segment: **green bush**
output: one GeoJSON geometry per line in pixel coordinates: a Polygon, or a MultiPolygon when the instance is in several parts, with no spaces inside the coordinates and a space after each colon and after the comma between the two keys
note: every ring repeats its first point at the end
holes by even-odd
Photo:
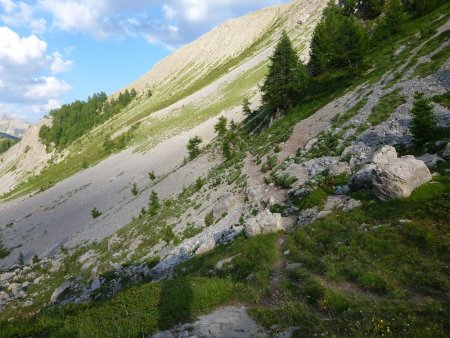
{"type": "Polygon", "coordinates": [[[3,138],[0,135],[0,154],[4,153],[8,150],[19,141],[16,140],[3,138]]]}

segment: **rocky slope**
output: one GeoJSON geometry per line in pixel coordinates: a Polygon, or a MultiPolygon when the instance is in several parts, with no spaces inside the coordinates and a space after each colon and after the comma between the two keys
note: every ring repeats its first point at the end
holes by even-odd
{"type": "MultiPolygon", "coordinates": [[[[17,249],[1,263],[3,266],[14,263],[20,251],[29,259],[35,254],[42,255],[55,252],[61,245],[74,246],[85,242],[99,240],[113,233],[131,221],[132,216],[138,215],[147,198],[145,192],[155,190],[164,198],[170,197],[197,178],[191,175],[187,181],[183,180],[186,171],[202,177],[215,163],[206,158],[202,163],[177,170],[187,153],[185,146],[189,138],[199,134],[206,144],[215,137],[213,127],[219,114],[238,121],[243,117],[240,109],[241,97],[252,96],[254,106],[258,106],[259,98],[257,88],[273,47],[282,29],[288,30],[305,58],[307,54],[306,42],[310,39],[312,30],[320,17],[320,12],[327,1],[309,2],[293,2],[289,4],[270,8],[223,24],[193,43],[176,52],[163,61],[130,88],[145,86],[156,79],[164,79],[158,88],[165,93],[153,93],[157,97],[185,90],[206,72],[221,68],[221,64],[234,57],[231,68],[211,83],[184,98],[141,119],[142,141],[146,145],[150,140],[153,145],[146,153],[135,152],[142,146],[138,144],[72,176],[48,190],[34,195],[0,204],[0,225],[12,224],[3,232],[4,240],[17,249]],[[199,111],[210,111],[211,117],[200,119],[191,118],[189,127],[180,130],[180,123],[173,123],[173,131],[167,131],[164,139],[155,139],[149,136],[159,123],[167,124],[172,119],[192,115],[192,108],[199,111]],[[179,78],[187,70],[197,75],[176,91],[172,86],[180,84],[179,78]],[[163,179],[155,185],[148,182],[148,174],[152,170],[163,179]],[[139,186],[141,193],[136,197],[130,194],[129,187],[133,182],[139,186]],[[91,219],[90,212],[94,207],[102,211],[103,215],[98,219],[91,219]],[[249,34],[235,34],[243,27],[248,27],[249,34]],[[297,22],[299,15],[305,20],[301,26],[297,22]],[[202,64],[191,65],[194,59],[202,64]],[[225,100],[231,101],[225,105],[221,104],[225,100]],[[205,49],[206,45],[210,51],[205,54],[205,49]],[[230,100],[227,95],[237,96],[230,100]],[[237,93],[229,93],[230,89],[237,93]]],[[[20,182],[25,181],[45,168],[60,166],[59,171],[66,171],[65,162],[70,159],[81,168],[80,164],[84,159],[84,153],[89,147],[76,146],[61,153],[46,152],[38,137],[40,126],[51,122],[44,120],[31,128],[22,141],[3,155],[0,167],[0,193],[7,193],[20,182]]],[[[146,94],[137,100],[132,108],[93,130],[86,141],[113,129],[115,137],[128,129],[120,129],[120,125],[140,114],[147,106],[146,94]]],[[[102,142],[104,137],[91,143],[96,146],[102,142]]],[[[47,182],[51,183],[56,178],[49,176],[47,182]]],[[[20,189],[14,192],[19,196],[23,195],[20,189]]]]}
{"type": "MultiPolygon", "coordinates": [[[[400,237],[415,220],[400,218],[383,222],[388,217],[367,220],[365,213],[381,205],[379,201],[409,197],[418,187],[445,189],[448,180],[449,140],[448,135],[427,147],[430,154],[403,155],[397,152],[410,150],[412,138],[410,127],[414,93],[421,90],[429,98],[448,93],[450,86],[450,61],[448,57],[434,71],[423,74],[417,71],[432,62],[432,56],[449,47],[448,33],[450,26],[447,16],[432,22],[439,28],[422,41],[401,41],[387,58],[391,64],[379,76],[364,74],[358,84],[339,93],[336,98],[324,98],[309,110],[296,112],[276,122],[262,135],[235,134],[236,156],[227,162],[222,156],[221,141],[215,138],[214,127],[217,116],[162,142],[144,153],[135,152],[131,149],[121,152],[35,196],[0,204],[0,221],[4,242],[14,251],[1,262],[6,268],[0,277],[0,302],[6,314],[40,310],[43,304],[65,304],[121,295],[133,296],[142,281],[164,282],[142,284],[149,288],[163,287],[155,301],[159,306],[168,296],[170,305],[179,294],[164,283],[165,277],[206,276],[220,285],[237,282],[239,297],[233,300],[253,304],[257,302],[273,312],[265,317],[257,311],[251,313],[267,324],[292,310],[307,326],[310,314],[302,307],[298,310],[292,303],[293,296],[279,296],[284,284],[291,290],[305,284],[310,293],[294,296],[309,303],[309,297],[329,297],[313,304],[314,313],[325,309],[324,322],[336,311],[350,312],[350,306],[335,295],[336,290],[372,301],[392,287],[396,292],[388,301],[392,306],[405,299],[416,307],[422,307],[424,296],[410,285],[398,292],[396,282],[376,285],[386,275],[357,279],[354,270],[345,269],[351,278],[343,282],[337,275],[339,260],[354,256],[351,245],[367,239],[370,260],[396,246],[382,247],[385,232],[400,237]],[[246,283],[255,283],[258,290],[265,289],[258,284],[266,272],[248,272],[244,267],[253,259],[262,267],[272,247],[257,247],[258,235],[281,231],[275,242],[277,253],[270,263],[269,296],[253,289],[243,296],[246,283]],[[198,134],[209,144],[198,158],[181,163],[187,139],[198,134]],[[336,220],[340,215],[354,211],[357,238],[346,238],[348,229],[337,229],[336,220]],[[313,270],[322,285],[329,287],[323,296],[318,285],[307,285],[306,269],[313,270]],[[321,233],[320,220],[330,221],[322,226],[338,237],[335,243],[321,233]],[[255,246],[256,254],[247,254],[243,238],[255,246]],[[160,199],[157,209],[148,200],[154,190],[160,199]],[[89,212],[95,207],[103,214],[94,220],[89,212]],[[379,233],[373,243],[363,236],[375,236],[379,233]],[[137,195],[132,193],[133,182],[138,187],[137,195]],[[327,276],[320,274],[328,262],[327,276]],[[433,45],[440,41],[431,51],[425,46],[433,45]],[[20,259],[26,264],[13,266],[20,259]],[[337,308],[328,307],[332,300],[337,308]],[[318,243],[312,242],[316,232],[318,243]],[[311,250],[305,254],[295,250],[311,250]],[[366,196],[373,192],[373,201],[366,196]],[[241,276],[241,268],[248,274],[241,276]]],[[[289,336],[302,327],[295,327],[279,332],[277,325],[262,327],[249,318],[246,308],[237,306],[220,309],[200,318],[192,324],[181,324],[154,337],[184,337],[193,332],[199,335],[222,335],[289,336]]],[[[414,227],[406,242],[416,242],[423,246],[408,252],[408,257],[431,245],[438,251],[446,251],[414,227]]],[[[433,110],[440,127],[450,127],[450,107],[436,103],[433,110]]],[[[183,103],[175,103],[171,106],[142,119],[149,125],[183,107],[183,103]]],[[[245,72],[260,63],[263,52],[241,63],[233,70],[245,72]]],[[[428,277],[445,292],[445,267],[428,277]]],[[[193,297],[202,280],[196,278],[179,298],[193,297]]],[[[242,112],[233,106],[220,112],[230,119],[240,120],[242,112]]],[[[202,88],[205,94],[194,94],[196,99],[207,99],[215,84],[202,88]]],[[[135,335],[152,333],[166,324],[157,323],[156,327],[144,328],[135,335]]],[[[214,286],[199,295],[201,299],[220,292],[214,286]]],[[[414,264],[421,264],[432,251],[426,251],[423,257],[411,259],[414,264]]],[[[389,214],[405,208],[401,201],[385,213],[389,214]]],[[[264,16],[288,7],[292,5],[262,11],[264,16]]],[[[133,316],[138,317],[140,300],[133,307],[133,316]]],[[[424,310],[440,314],[438,305],[424,310]]],[[[129,302],[125,302],[116,308],[130,310],[129,302]]],[[[328,331],[321,327],[319,334],[326,336],[328,331]]],[[[368,272],[378,273],[378,266],[368,272]]]]}

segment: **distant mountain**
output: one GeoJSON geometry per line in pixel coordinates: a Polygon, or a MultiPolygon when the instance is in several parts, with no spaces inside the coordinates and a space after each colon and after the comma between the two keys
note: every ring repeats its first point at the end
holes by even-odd
{"type": "Polygon", "coordinates": [[[6,133],[0,132],[0,138],[15,140],[19,140],[20,138],[6,133]]]}
{"type": "Polygon", "coordinates": [[[31,124],[23,120],[19,119],[16,118],[8,114],[4,113],[0,113],[0,132],[13,136],[20,138],[22,137],[25,132],[30,126],[31,124]]]}

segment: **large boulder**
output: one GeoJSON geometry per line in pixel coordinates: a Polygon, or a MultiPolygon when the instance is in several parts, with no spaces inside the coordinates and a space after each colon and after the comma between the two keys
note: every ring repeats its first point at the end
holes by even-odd
{"type": "Polygon", "coordinates": [[[381,200],[386,200],[410,196],[413,190],[425,183],[431,181],[432,177],[430,171],[423,161],[417,159],[412,156],[404,156],[390,163],[377,166],[374,175],[373,186],[375,195],[381,200]]]}
{"type": "Polygon", "coordinates": [[[372,161],[371,162],[375,164],[386,164],[391,163],[397,159],[397,153],[395,148],[391,146],[383,146],[382,148],[374,153],[372,157],[372,161]]]}
{"type": "Polygon", "coordinates": [[[368,188],[372,187],[372,183],[375,169],[376,169],[376,165],[374,164],[369,164],[364,167],[355,174],[351,179],[349,183],[349,189],[353,191],[362,190],[360,189],[368,188]]]}
{"type": "Polygon", "coordinates": [[[247,236],[252,237],[250,236],[255,236],[259,234],[263,234],[285,230],[282,224],[282,219],[281,214],[277,213],[272,213],[267,209],[261,213],[257,216],[249,219],[244,227],[244,230],[247,236]]]}
{"type": "Polygon", "coordinates": [[[357,190],[362,188],[373,187],[374,194],[381,200],[386,200],[410,196],[413,190],[424,183],[429,182],[432,178],[430,171],[424,162],[411,156],[406,156],[398,158],[394,147],[386,146],[379,151],[375,153],[372,159],[373,163],[368,165],[359,171],[351,180],[349,186],[351,190],[357,190]]]}

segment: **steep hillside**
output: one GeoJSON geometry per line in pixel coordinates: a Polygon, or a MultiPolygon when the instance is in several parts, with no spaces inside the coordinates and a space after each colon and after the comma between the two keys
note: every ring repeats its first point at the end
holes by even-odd
{"type": "MultiPolygon", "coordinates": [[[[282,114],[278,109],[261,132],[248,131],[253,121],[264,116],[257,85],[264,79],[273,47],[284,27],[305,59],[309,40],[325,2],[298,2],[258,12],[271,22],[249,40],[242,38],[229,52],[211,51],[210,62],[219,55],[230,58],[240,53],[230,69],[220,66],[213,80],[207,79],[198,87],[197,77],[184,73],[188,86],[178,89],[168,70],[166,86],[174,90],[174,102],[165,94],[149,96],[143,79],[141,93],[127,108],[65,148],[63,158],[55,148],[46,170],[3,197],[10,200],[0,203],[0,226],[2,231],[0,289],[0,336],[11,337],[45,336],[78,337],[122,336],[126,337],[247,336],[273,337],[338,336],[447,337],[450,318],[449,229],[450,153],[450,3],[422,13],[400,11],[405,20],[400,30],[374,41],[364,51],[364,65],[357,69],[345,66],[307,79],[302,97],[282,114]],[[113,143],[125,134],[129,140],[126,150],[108,153],[102,148],[105,137],[113,143]],[[421,136],[414,129],[418,109],[434,124],[421,136]],[[197,154],[189,156],[185,146],[195,135],[204,139],[197,154]],[[244,119],[240,105],[243,97],[251,97],[253,112],[244,119]],[[219,116],[227,117],[226,130],[219,136],[215,127],[219,116]]],[[[236,28],[239,20],[218,27],[211,35],[224,40],[220,32],[236,28]]],[[[367,19],[365,28],[381,22],[367,19]]],[[[257,21],[258,13],[242,19],[247,25],[249,17],[257,21]]],[[[191,59],[180,51],[179,58],[191,59]]],[[[341,35],[331,30],[333,38],[341,35]]],[[[153,72],[143,78],[152,79],[153,72]]]]}
{"type": "MultiPolygon", "coordinates": [[[[37,137],[41,126],[50,122],[45,119],[32,128],[21,143],[3,155],[3,161],[0,165],[0,192],[8,192],[3,198],[14,200],[0,204],[0,224],[14,224],[14,231],[5,231],[4,236],[10,247],[18,247],[2,264],[15,263],[20,250],[28,257],[36,253],[40,255],[53,252],[63,245],[76,245],[84,242],[98,240],[110,235],[128,223],[133,215],[138,215],[146,198],[143,193],[136,197],[129,194],[129,186],[134,183],[146,190],[155,189],[165,198],[179,192],[197,177],[190,175],[186,181],[184,169],[202,176],[215,164],[206,158],[203,164],[176,170],[182,163],[187,154],[185,146],[189,138],[197,134],[207,143],[215,137],[213,126],[218,116],[222,114],[237,121],[242,118],[241,103],[244,97],[253,98],[254,106],[258,105],[257,87],[265,74],[269,55],[282,29],[287,29],[298,44],[301,55],[306,55],[306,44],[326,2],[321,1],[312,3],[297,2],[268,9],[223,25],[201,39],[211,41],[211,49],[222,50],[223,36],[232,27],[245,27],[260,14],[264,19],[270,14],[274,21],[260,28],[260,34],[253,33],[258,27],[251,28],[252,35],[243,45],[231,47],[229,53],[237,56],[226,70],[215,65],[224,59],[217,55],[207,59],[210,65],[204,68],[212,73],[211,84],[203,83],[203,87],[187,83],[183,90],[192,91],[194,87],[197,91],[168,106],[163,95],[172,94],[171,90],[148,97],[145,92],[139,96],[125,109],[103,124],[96,127],[64,150],[51,149],[48,153],[37,137]],[[125,135],[128,149],[114,154],[104,148],[105,139],[118,140],[125,135]],[[162,180],[155,185],[148,180],[148,173],[154,171],[162,180]],[[90,210],[95,207],[103,211],[102,218],[91,219],[90,210]],[[297,25],[298,15],[308,16],[303,25],[297,25]],[[252,47],[248,40],[259,41],[252,47]],[[42,241],[41,236],[43,232],[49,235],[42,241]],[[27,199],[17,197],[29,195],[27,199]],[[163,109],[155,111],[162,104],[163,109]]],[[[170,59],[160,63],[155,69],[170,68],[170,59]]],[[[187,45],[182,51],[196,49],[199,42],[194,42],[195,49],[187,45]]],[[[182,62],[187,68],[190,61],[186,59],[182,62]]]]}
{"type": "MultiPolygon", "coordinates": [[[[23,177],[28,174],[22,171],[13,186],[20,186],[5,197],[9,198],[45,189],[81,170],[81,162],[91,166],[110,155],[108,151],[101,147],[107,137],[117,139],[129,130],[131,125],[135,125],[133,132],[126,135],[126,147],[134,146],[140,151],[146,150],[166,139],[189,129],[223,112],[230,111],[239,106],[243,97],[253,97],[264,74],[271,48],[283,29],[288,30],[305,59],[307,52],[306,46],[326,1],[308,2],[298,1],[288,4],[267,9],[223,24],[194,43],[183,48],[161,62],[145,76],[127,88],[142,89],[150,87],[153,95],[149,97],[147,90],[143,91],[131,105],[102,125],[98,126],[67,148],[65,161],[56,166],[50,163],[44,169],[42,175],[24,182],[23,177]],[[297,23],[298,17],[306,18],[301,26],[297,23]],[[248,34],[237,34],[244,26],[248,34]],[[202,47],[208,45],[209,51],[202,47]],[[194,65],[193,58],[198,63],[194,65]]],[[[34,173],[43,168],[39,164],[34,173]]],[[[10,189],[11,185],[2,184],[10,189]]],[[[9,190],[0,190],[1,194],[9,190]]],[[[6,168],[0,166],[3,172],[6,168]]]]}

